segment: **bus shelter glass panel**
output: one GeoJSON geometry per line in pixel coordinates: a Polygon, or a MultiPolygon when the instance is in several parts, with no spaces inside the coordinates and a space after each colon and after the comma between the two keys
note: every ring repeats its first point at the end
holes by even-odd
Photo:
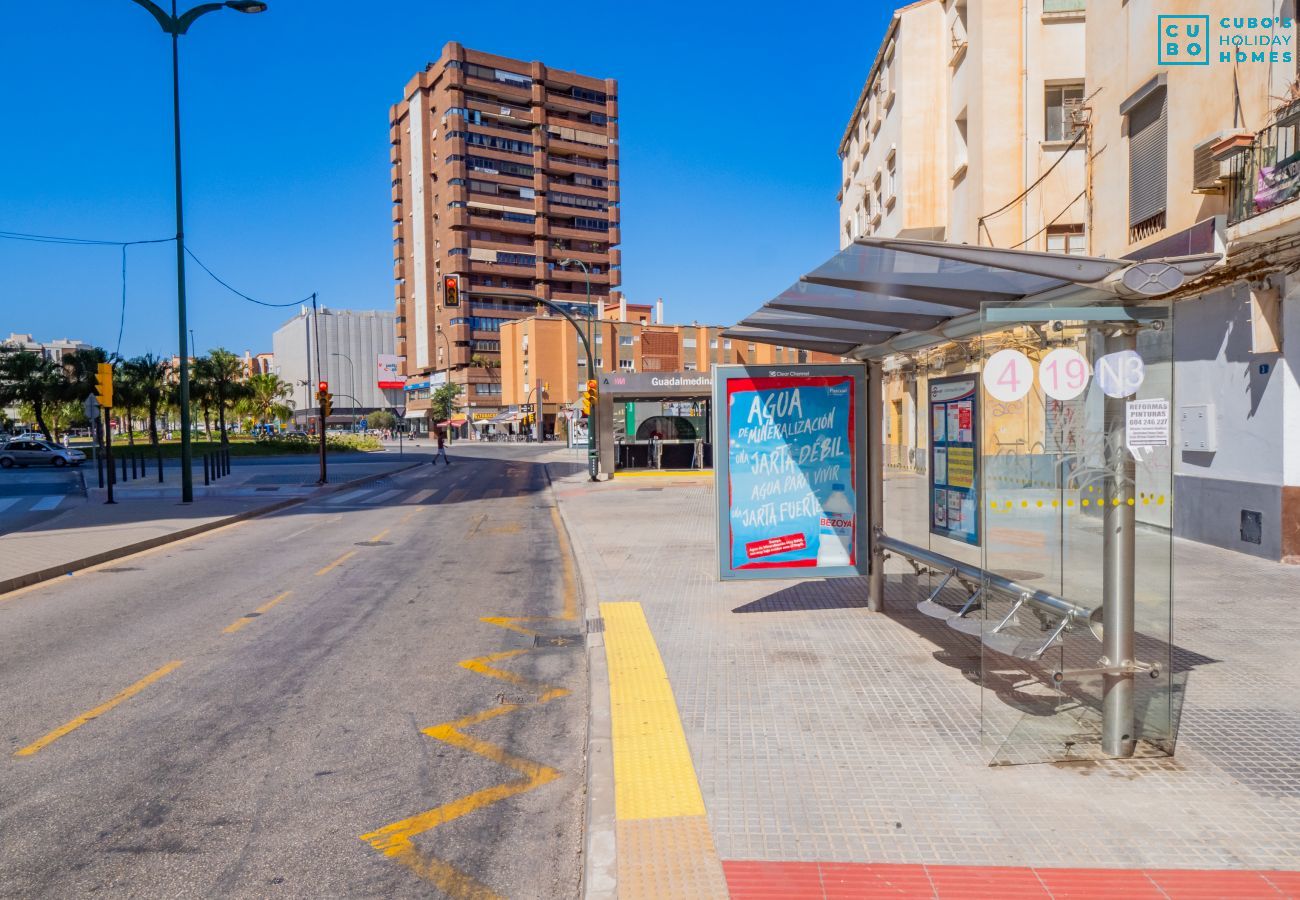
{"type": "Polygon", "coordinates": [[[1166,301],[1144,301],[1132,306],[985,307],[980,354],[983,409],[981,508],[987,518],[981,548],[982,587],[978,626],[967,630],[980,641],[981,721],[984,748],[992,765],[1172,754],[1182,687],[1171,675],[1172,545],[1172,317],[1166,301]]]}

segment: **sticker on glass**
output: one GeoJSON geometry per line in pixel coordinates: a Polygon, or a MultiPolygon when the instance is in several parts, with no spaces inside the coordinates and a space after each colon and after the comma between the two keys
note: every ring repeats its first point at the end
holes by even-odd
{"type": "Polygon", "coordinates": [[[999,401],[1006,402],[1014,402],[1023,398],[1031,390],[1033,379],[1033,368],[1028,358],[1021,351],[1013,349],[1004,349],[994,354],[986,363],[983,370],[982,379],[986,391],[999,401]]]}
{"type": "Polygon", "coordinates": [[[1135,350],[1124,350],[1100,357],[1096,362],[1095,373],[1098,383],[1105,394],[1113,398],[1123,398],[1136,393],[1145,379],[1145,365],[1140,355],[1135,350]]]}
{"type": "Polygon", "coordinates": [[[1087,361],[1082,354],[1072,348],[1058,348],[1048,353],[1039,364],[1038,379],[1045,393],[1053,399],[1061,401],[1072,400],[1084,391],[1088,383],[1089,373],[1087,361]]]}

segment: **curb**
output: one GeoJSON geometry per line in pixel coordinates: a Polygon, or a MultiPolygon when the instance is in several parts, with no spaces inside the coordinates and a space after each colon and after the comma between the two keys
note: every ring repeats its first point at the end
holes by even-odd
{"type": "Polygon", "coordinates": [[[247,520],[263,516],[306,502],[316,496],[333,493],[404,472],[424,464],[417,462],[395,470],[366,476],[336,485],[330,485],[328,490],[318,490],[311,495],[290,498],[195,526],[108,550],[64,564],[13,577],[0,581],[0,595],[66,575],[107,562],[247,520]]]}
{"type": "MultiPolygon", "coordinates": [[[[587,743],[586,824],[583,855],[582,896],[591,900],[617,900],[617,858],[611,710],[607,668],[602,632],[587,633],[588,681],[588,714],[587,743]]],[[[588,558],[566,516],[563,503],[556,497],[556,506],[573,548],[584,600],[584,629],[587,621],[599,618],[598,593],[590,565],[582,565],[581,560],[588,558]]],[[[550,463],[545,463],[548,482],[554,487],[555,482],[550,463]]]]}

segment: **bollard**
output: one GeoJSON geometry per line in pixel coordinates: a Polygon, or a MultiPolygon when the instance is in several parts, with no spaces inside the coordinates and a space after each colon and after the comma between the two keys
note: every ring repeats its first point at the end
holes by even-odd
{"type": "Polygon", "coordinates": [[[134,451],[134,447],[127,450],[127,456],[129,456],[131,465],[131,478],[136,480],[139,476],[138,471],[138,454],[134,451]]]}
{"type": "Polygon", "coordinates": [[[205,453],[202,457],[203,461],[204,485],[207,486],[210,484],[210,475],[209,456],[205,453]]]}
{"type": "Polygon", "coordinates": [[[129,480],[127,473],[127,454],[124,454],[121,459],[121,479],[124,483],[129,480]]]}
{"type": "Polygon", "coordinates": [[[224,451],[225,457],[226,473],[228,476],[231,472],[231,461],[229,448],[227,447],[224,451]]]}
{"type": "Polygon", "coordinates": [[[160,448],[157,453],[157,474],[159,483],[164,483],[163,458],[160,448]]]}

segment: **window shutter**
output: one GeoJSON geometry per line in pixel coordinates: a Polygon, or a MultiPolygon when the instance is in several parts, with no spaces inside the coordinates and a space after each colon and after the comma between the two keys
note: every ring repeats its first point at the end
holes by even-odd
{"type": "Polygon", "coordinates": [[[1157,90],[1129,111],[1129,223],[1131,227],[1147,220],[1166,209],[1167,181],[1167,90],[1157,90]]]}

